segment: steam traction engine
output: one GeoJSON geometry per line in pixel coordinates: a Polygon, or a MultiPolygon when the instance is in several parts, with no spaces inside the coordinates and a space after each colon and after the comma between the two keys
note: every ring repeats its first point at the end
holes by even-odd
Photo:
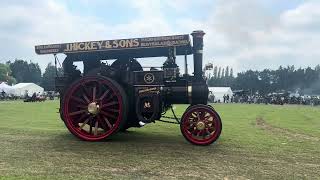
{"type": "Polygon", "coordinates": [[[192,47],[188,34],[182,35],[154,37],[96,41],[43,45],[35,46],[36,54],[53,54],[64,53],[66,57],[63,63],[63,76],[56,76],[56,89],[61,94],[60,107],[60,115],[66,126],[72,134],[81,139],[89,141],[97,141],[107,138],[119,131],[132,127],[141,127],[146,124],[159,120],[168,109],[172,108],[172,104],[190,104],[180,119],[174,117],[180,125],[181,132],[188,141],[197,145],[209,145],[218,139],[222,129],[221,119],[215,110],[207,104],[208,94],[208,88],[202,70],[203,37],[205,33],[201,31],[195,31],[191,34],[194,42],[192,47]],[[179,68],[176,63],[176,56],[181,55],[185,56],[185,65],[187,66],[187,55],[193,54],[194,70],[194,76],[188,75],[186,66],[186,74],[180,75],[179,68]],[[161,68],[152,67],[146,72],[136,58],[149,58],[152,57],[167,57],[161,68]],[[79,61],[83,62],[83,72],[79,71],[73,63],[79,61]],[[104,60],[115,60],[111,65],[103,63],[104,60]]]}

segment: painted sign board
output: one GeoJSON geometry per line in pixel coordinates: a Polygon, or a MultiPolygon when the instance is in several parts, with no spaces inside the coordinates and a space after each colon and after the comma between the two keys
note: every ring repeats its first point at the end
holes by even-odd
{"type": "Polygon", "coordinates": [[[155,37],[137,38],[127,39],[107,40],[95,41],[79,42],[69,43],[57,44],[41,45],[35,46],[35,52],[38,54],[55,54],[62,53],[66,54],[71,53],[90,52],[103,51],[116,50],[131,49],[150,48],[173,47],[186,46],[190,46],[190,41],[189,36],[190,35],[187,34],[183,35],[163,36],[155,37]]]}

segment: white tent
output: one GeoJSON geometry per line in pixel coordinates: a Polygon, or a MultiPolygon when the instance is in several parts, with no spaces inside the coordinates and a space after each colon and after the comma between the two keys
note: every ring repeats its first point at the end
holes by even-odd
{"type": "Polygon", "coordinates": [[[4,92],[3,91],[7,94],[9,94],[13,93],[13,88],[5,83],[6,82],[2,82],[1,84],[0,82],[0,92],[4,92]]]}
{"type": "Polygon", "coordinates": [[[38,95],[38,93],[43,94],[44,90],[45,89],[41,87],[36,84],[32,83],[21,83],[17,84],[13,86],[12,87],[14,91],[14,94],[17,96],[24,96],[27,92],[29,96],[32,96],[33,93],[37,93],[38,95]]]}
{"type": "Polygon", "coordinates": [[[228,94],[230,98],[229,101],[233,95],[233,93],[230,87],[209,87],[209,96],[212,95],[214,95],[215,99],[214,101],[216,102],[220,100],[220,102],[223,102],[223,96],[225,95],[227,96],[228,94]]]}

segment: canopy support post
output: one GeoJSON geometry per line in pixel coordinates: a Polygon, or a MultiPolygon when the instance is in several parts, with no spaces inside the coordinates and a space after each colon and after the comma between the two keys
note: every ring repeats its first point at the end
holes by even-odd
{"type": "Polygon", "coordinates": [[[56,78],[58,76],[57,65],[57,58],[56,54],[54,54],[55,62],[55,66],[56,74],[56,78]]]}
{"type": "Polygon", "coordinates": [[[188,69],[187,56],[187,52],[186,50],[184,58],[185,64],[185,75],[189,74],[188,73],[188,69]]]}

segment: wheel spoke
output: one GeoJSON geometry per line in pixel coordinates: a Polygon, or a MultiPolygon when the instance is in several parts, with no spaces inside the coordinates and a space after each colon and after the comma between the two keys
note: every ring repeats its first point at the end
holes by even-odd
{"type": "Polygon", "coordinates": [[[107,108],[104,110],[115,113],[119,113],[119,109],[113,109],[107,108]]]}
{"type": "Polygon", "coordinates": [[[114,96],[112,92],[109,97],[105,100],[107,102],[111,100],[114,96]]]}
{"type": "Polygon", "coordinates": [[[79,114],[84,113],[88,110],[78,110],[80,111],[76,111],[68,114],[70,116],[78,115],[79,114]]]}
{"type": "Polygon", "coordinates": [[[87,105],[83,105],[79,104],[75,106],[82,109],[87,109],[88,108],[87,105]]]}
{"type": "Polygon", "coordinates": [[[95,124],[94,135],[97,136],[98,132],[98,120],[96,120],[95,124]]]}
{"type": "Polygon", "coordinates": [[[77,97],[73,96],[72,95],[71,99],[77,101],[77,102],[82,104],[86,104],[83,100],[77,97]]]}
{"type": "Polygon", "coordinates": [[[197,120],[200,121],[201,120],[200,117],[199,112],[197,112],[197,120]]]}
{"type": "Polygon", "coordinates": [[[88,123],[91,118],[89,116],[89,118],[85,120],[79,128],[81,129],[79,130],[83,129],[84,126],[88,123]]]}
{"type": "Polygon", "coordinates": [[[99,112],[105,116],[109,117],[110,118],[117,119],[117,117],[109,113],[102,110],[99,112]]]}
{"type": "Polygon", "coordinates": [[[209,119],[209,118],[213,117],[209,114],[208,116],[204,117],[204,121],[208,121],[209,119]]]}
{"type": "Polygon", "coordinates": [[[204,120],[206,113],[206,111],[202,110],[200,112],[200,119],[203,120],[204,120]]]}
{"type": "Polygon", "coordinates": [[[216,128],[213,126],[212,126],[208,129],[212,130],[212,132],[216,131],[216,128]]]}
{"type": "Polygon", "coordinates": [[[103,100],[110,91],[109,89],[107,90],[106,90],[103,94],[99,99],[99,100],[103,100]]]}
{"type": "Polygon", "coordinates": [[[96,99],[99,100],[99,98],[101,95],[103,91],[103,84],[100,83],[102,82],[97,82],[96,88],[97,87],[96,99]]]}
{"type": "Polygon", "coordinates": [[[205,129],[203,130],[202,131],[202,139],[207,139],[205,138],[209,135],[205,129]]]}
{"type": "Polygon", "coordinates": [[[198,131],[196,135],[197,136],[199,136],[201,131],[198,131]]]}
{"type": "Polygon", "coordinates": [[[76,122],[74,123],[79,123],[87,117],[88,115],[89,114],[86,113],[82,114],[83,115],[79,118],[74,120],[76,122]]]}
{"type": "Polygon", "coordinates": [[[117,101],[113,101],[102,105],[102,109],[103,108],[114,105],[118,104],[118,102],[117,101]]]}
{"type": "Polygon", "coordinates": [[[211,133],[208,128],[206,128],[206,132],[209,136],[211,133]]]}
{"type": "Polygon", "coordinates": [[[89,125],[90,126],[89,130],[89,134],[92,134],[92,127],[93,123],[92,125],[93,119],[91,119],[89,125]]]}
{"type": "Polygon", "coordinates": [[[87,103],[90,103],[90,101],[88,97],[87,98],[86,94],[83,94],[83,98],[85,99],[87,103]]]}
{"type": "Polygon", "coordinates": [[[186,131],[191,137],[192,135],[194,133],[189,130],[186,131]]]}
{"type": "Polygon", "coordinates": [[[103,121],[99,115],[97,115],[97,121],[101,122],[100,123],[100,124],[105,131],[107,131],[107,127],[108,128],[104,122],[104,119],[103,121]]]}
{"type": "Polygon", "coordinates": [[[89,93],[87,88],[86,88],[85,84],[81,84],[81,86],[83,90],[83,92],[88,96],[91,94],[89,93]]]}
{"type": "Polygon", "coordinates": [[[110,129],[113,127],[107,118],[105,117],[104,119],[110,129]]]}
{"type": "Polygon", "coordinates": [[[95,102],[96,98],[96,86],[93,87],[92,98],[93,100],[91,101],[95,102]]]}
{"type": "Polygon", "coordinates": [[[195,124],[194,123],[190,123],[189,126],[190,128],[194,128],[195,126],[195,124]]]}
{"type": "MultiPolygon", "coordinates": [[[[90,103],[91,102],[90,99],[92,98],[91,93],[90,93],[85,85],[85,83],[83,83],[81,84],[82,92],[82,97],[85,99],[86,103],[90,103]]],[[[89,87],[91,87],[90,85],[89,87]]]]}
{"type": "Polygon", "coordinates": [[[191,113],[191,114],[190,118],[194,118],[193,119],[197,117],[197,113],[195,112],[191,113]]]}

